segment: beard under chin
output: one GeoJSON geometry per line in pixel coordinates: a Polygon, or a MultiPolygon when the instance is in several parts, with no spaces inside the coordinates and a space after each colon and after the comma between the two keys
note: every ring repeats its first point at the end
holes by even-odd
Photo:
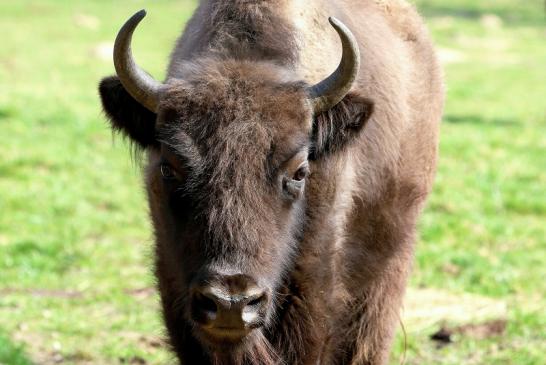
{"type": "Polygon", "coordinates": [[[227,347],[208,347],[212,365],[280,365],[283,363],[271,344],[265,337],[261,331],[258,330],[254,333],[250,334],[248,339],[245,339],[243,343],[227,347]]]}

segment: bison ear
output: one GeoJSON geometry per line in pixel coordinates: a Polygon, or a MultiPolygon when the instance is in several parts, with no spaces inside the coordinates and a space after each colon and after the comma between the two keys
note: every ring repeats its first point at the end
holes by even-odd
{"type": "Polygon", "coordinates": [[[157,144],[155,136],[155,128],[156,114],[148,110],[134,99],[125,89],[122,85],[118,77],[112,76],[103,79],[100,83],[99,87],[99,91],[104,111],[111,123],[111,126],[114,131],[118,131],[128,137],[140,147],[145,148],[157,144]]]}
{"type": "Polygon", "coordinates": [[[311,150],[310,159],[318,159],[324,156],[340,151],[356,137],[357,137],[370,117],[373,111],[373,101],[351,93],[344,97],[342,101],[329,110],[321,113],[316,116],[314,121],[312,138],[313,142],[313,147],[311,150]]]}

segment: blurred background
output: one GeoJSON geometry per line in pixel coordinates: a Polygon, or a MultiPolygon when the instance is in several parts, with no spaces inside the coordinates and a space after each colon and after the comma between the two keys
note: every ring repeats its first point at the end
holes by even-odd
{"type": "MultiPolygon", "coordinates": [[[[101,112],[96,89],[99,78],[113,73],[111,55],[113,40],[120,25],[137,10],[144,7],[150,12],[134,38],[135,59],[158,79],[163,77],[172,44],[196,6],[196,1],[0,0],[0,247],[0,365],[53,364],[156,364],[175,363],[165,348],[152,273],[152,239],[138,161],[133,160],[127,145],[112,135],[101,112]]],[[[434,37],[446,72],[447,102],[442,130],[441,155],[436,185],[420,224],[421,237],[416,251],[416,262],[401,323],[393,354],[391,364],[546,364],[546,29],[543,0],[415,0],[434,37]]]]}

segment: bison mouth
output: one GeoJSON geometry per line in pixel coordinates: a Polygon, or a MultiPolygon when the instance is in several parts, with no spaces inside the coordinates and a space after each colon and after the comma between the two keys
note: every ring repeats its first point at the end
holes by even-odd
{"type": "Polygon", "coordinates": [[[235,349],[244,346],[246,342],[250,341],[252,336],[252,329],[236,327],[210,327],[198,325],[194,327],[194,336],[197,338],[209,348],[221,348],[226,349],[231,348],[235,349]]]}

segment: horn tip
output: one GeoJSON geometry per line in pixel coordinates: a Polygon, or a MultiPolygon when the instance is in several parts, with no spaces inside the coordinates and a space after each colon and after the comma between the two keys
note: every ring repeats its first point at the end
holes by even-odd
{"type": "Polygon", "coordinates": [[[344,33],[350,33],[352,34],[345,24],[341,21],[335,17],[331,16],[328,19],[332,27],[339,33],[340,31],[344,33]]]}
{"type": "Polygon", "coordinates": [[[333,26],[335,26],[341,24],[341,23],[336,17],[330,16],[328,18],[329,23],[333,26]]]}
{"type": "Polygon", "coordinates": [[[145,9],[141,9],[141,10],[136,13],[135,13],[133,17],[139,20],[143,19],[147,14],[147,11],[145,9]]]}

